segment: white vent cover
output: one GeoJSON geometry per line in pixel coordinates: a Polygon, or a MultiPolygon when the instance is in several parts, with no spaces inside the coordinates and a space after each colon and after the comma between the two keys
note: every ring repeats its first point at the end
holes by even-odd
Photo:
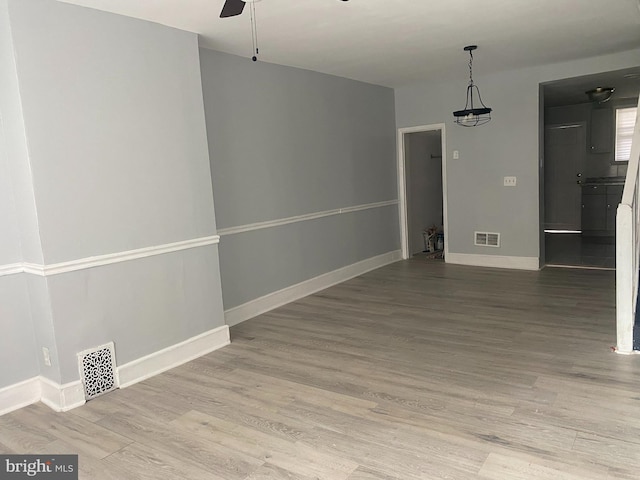
{"type": "Polygon", "coordinates": [[[474,245],[479,246],[500,247],[500,233],[482,232],[475,232],[475,238],[474,245]]]}
{"type": "Polygon", "coordinates": [[[81,380],[84,387],[85,397],[88,400],[118,388],[118,382],[115,358],[114,342],[110,343],[78,353],[78,361],[81,380]]]}

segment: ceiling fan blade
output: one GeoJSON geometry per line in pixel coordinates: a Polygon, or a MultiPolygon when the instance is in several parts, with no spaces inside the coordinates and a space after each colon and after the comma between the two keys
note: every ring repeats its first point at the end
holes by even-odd
{"type": "Polygon", "coordinates": [[[220,15],[220,18],[225,18],[240,15],[244,9],[245,3],[243,0],[226,0],[220,15]]]}

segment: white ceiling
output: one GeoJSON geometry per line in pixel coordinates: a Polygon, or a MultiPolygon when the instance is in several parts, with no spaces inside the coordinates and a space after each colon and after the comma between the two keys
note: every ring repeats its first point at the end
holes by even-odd
{"type": "MultiPolygon", "coordinates": [[[[474,72],[480,73],[594,56],[640,47],[640,0],[363,0],[262,0],[256,6],[261,61],[299,67],[391,87],[466,74],[467,55],[461,48],[468,44],[477,44],[479,49],[475,54],[474,72]]],[[[223,19],[218,16],[225,0],[59,0],[66,2],[144,19],[200,34],[200,44],[205,47],[248,57],[252,56],[249,7],[241,16],[223,19]]]]}

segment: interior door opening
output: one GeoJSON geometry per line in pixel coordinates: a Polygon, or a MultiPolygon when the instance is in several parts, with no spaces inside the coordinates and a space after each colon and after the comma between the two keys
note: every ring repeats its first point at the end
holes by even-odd
{"type": "Polygon", "coordinates": [[[434,125],[399,130],[399,178],[402,252],[405,259],[417,255],[427,258],[444,259],[448,250],[446,190],[446,160],[444,136],[444,125],[434,125]]]}

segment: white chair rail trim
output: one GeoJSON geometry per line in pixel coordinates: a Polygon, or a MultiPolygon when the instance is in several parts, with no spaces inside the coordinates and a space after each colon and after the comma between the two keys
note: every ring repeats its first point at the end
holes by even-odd
{"type": "Polygon", "coordinates": [[[46,265],[24,262],[7,265],[0,265],[0,277],[3,276],[21,273],[27,273],[40,276],[48,276],[117,263],[139,259],[183,250],[215,244],[219,243],[220,238],[218,234],[194,239],[120,252],[82,258],[70,261],[46,265]]]}
{"type": "Polygon", "coordinates": [[[218,230],[219,235],[223,236],[237,234],[257,230],[285,225],[298,222],[313,220],[325,217],[384,207],[398,204],[398,199],[365,204],[329,210],[307,214],[260,222],[225,228],[218,230]]]}

